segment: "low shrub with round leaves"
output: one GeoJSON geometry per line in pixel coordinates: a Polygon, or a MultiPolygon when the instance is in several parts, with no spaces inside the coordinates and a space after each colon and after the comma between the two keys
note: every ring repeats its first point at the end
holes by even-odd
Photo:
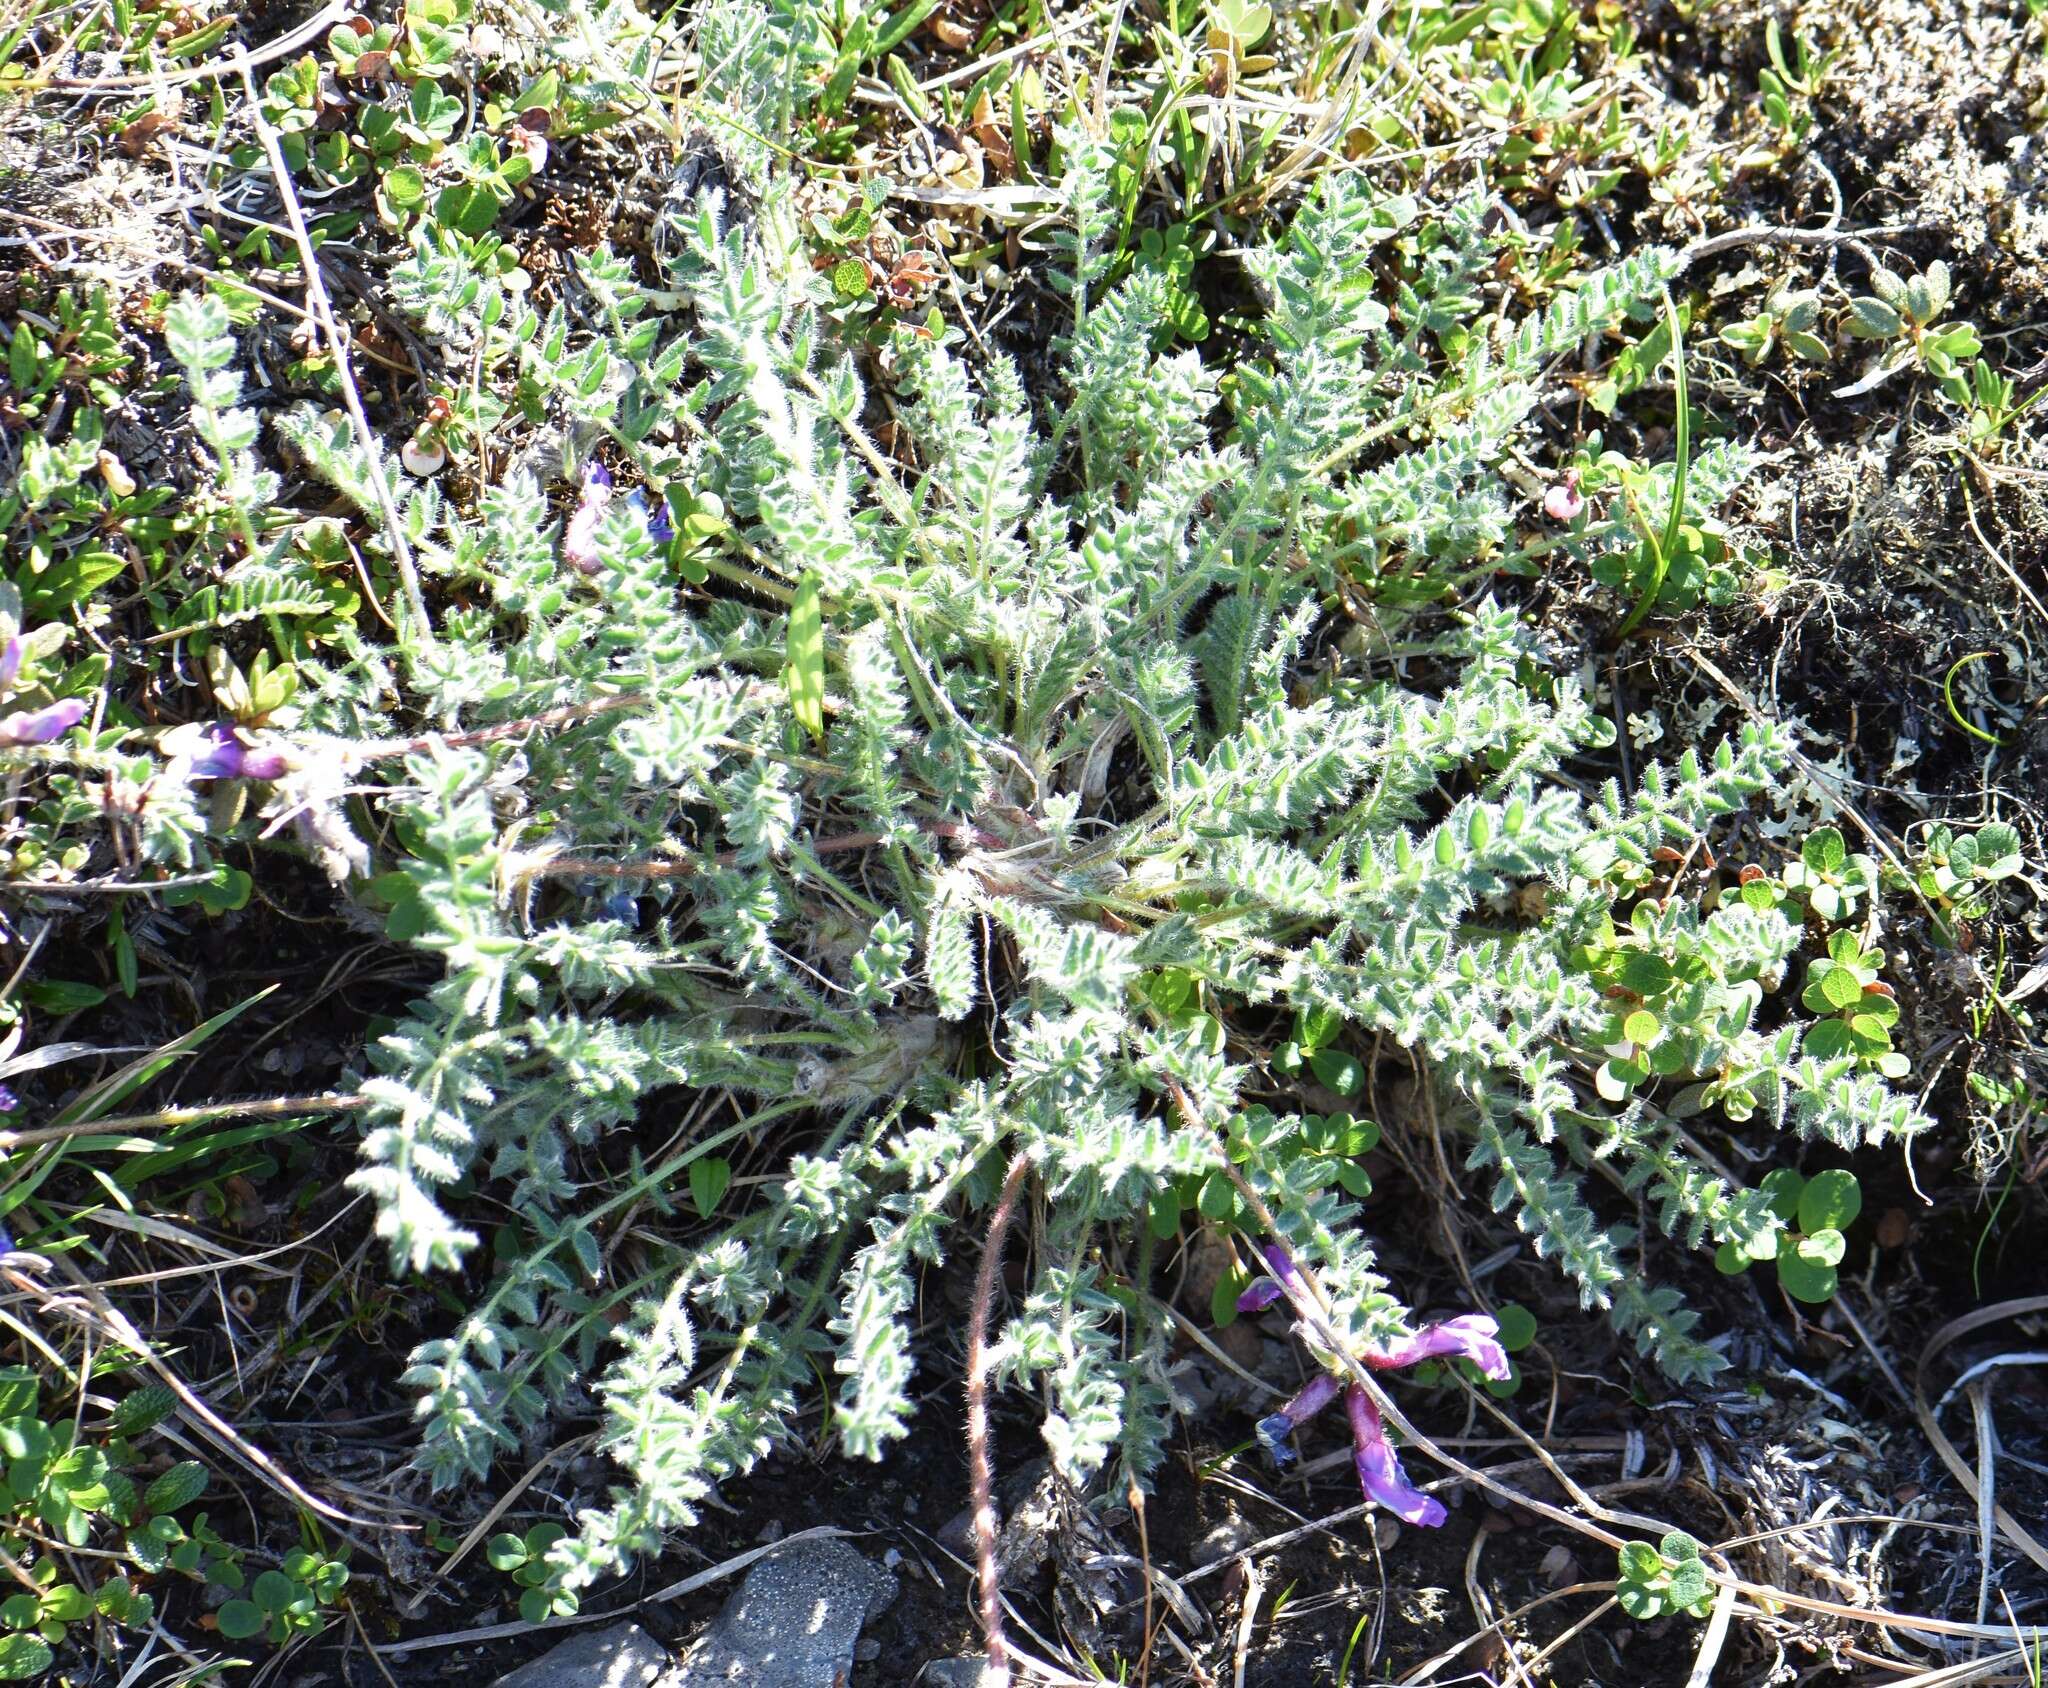
{"type": "Polygon", "coordinates": [[[126,1576],[110,1577],[91,1592],[73,1582],[61,1580],[57,1561],[46,1558],[27,1568],[17,1568],[17,1573],[27,1585],[0,1602],[0,1682],[44,1680],[70,1625],[88,1623],[96,1616],[129,1628],[147,1627],[155,1617],[155,1603],[149,1595],[138,1591],[126,1576]]]}
{"type": "Polygon", "coordinates": [[[1804,841],[1799,859],[1785,869],[1781,883],[1801,898],[1815,917],[1832,925],[1852,919],[1860,907],[1874,899],[1880,886],[1876,860],[1866,854],[1849,852],[1842,832],[1831,826],[1818,829],[1804,841]]]}
{"type": "Polygon", "coordinates": [[[1675,1612],[1704,1618],[1712,1603],[1712,1593],[1697,1541],[1681,1531],[1668,1532],[1655,1547],[1640,1541],[1626,1542],[1619,1551],[1616,1601],[1627,1614],[1645,1622],[1675,1612]]]}
{"type": "Polygon", "coordinates": [[[1909,874],[1900,876],[1934,910],[1945,942],[1954,942],[1953,921],[1981,919],[1990,910],[2000,883],[2020,873],[2025,864],[2016,827],[1996,821],[1971,832],[1957,832],[1944,824],[1934,827],[1912,853],[1908,863],[1909,874]]]}
{"type": "Polygon", "coordinates": [[[492,1538],[485,1552],[491,1566],[511,1576],[522,1591],[518,1605],[523,1621],[540,1624],[551,1617],[572,1616],[581,1605],[575,1592],[549,1588],[550,1568],[545,1560],[549,1549],[569,1533],[562,1525],[548,1521],[528,1530],[523,1536],[507,1531],[492,1538]]]}
{"type": "Polygon", "coordinates": [[[1894,1079],[1904,1077],[1909,1070],[1908,1057],[1892,1048],[1891,1029],[1898,1022],[1900,1010],[1891,987],[1878,978],[1886,958],[1882,951],[1864,949],[1854,932],[1839,929],[1830,936],[1827,956],[1811,961],[1801,1004],[1821,1017],[1805,1032],[1804,1053],[1822,1060],[1854,1055],[1859,1065],[1894,1079]]]}
{"type": "Polygon", "coordinates": [[[1846,1250],[1845,1233],[1861,1211],[1862,1197],[1856,1177],[1844,1169],[1828,1169],[1808,1179],[1789,1169],[1780,1169],[1764,1178],[1761,1188],[1784,1227],[1753,1240],[1746,1249],[1733,1242],[1723,1243],[1715,1256],[1719,1270],[1734,1276],[1760,1261],[1774,1262],[1781,1287],[1795,1299],[1812,1304],[1826,1303],[1837,1289],[1838,1270],[1846,1250]]]}
{"type": "Polygon", "coordinates": [[[216,1619],[221,1636],[236,1640],[262,1638],[277,1646],[299,1635],[317,1635],[327,1627],[327,1608],[337,1601],[349,1578],[346,1564],[307,1550],[296,1550],[285,1557],[278,1569],[263,1572],[251,1583],[247,1596],[229,1600],[220,1607],[216,1619]]]}

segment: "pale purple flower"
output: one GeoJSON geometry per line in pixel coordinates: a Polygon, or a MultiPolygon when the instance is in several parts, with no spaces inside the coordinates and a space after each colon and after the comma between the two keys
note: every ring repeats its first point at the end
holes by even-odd
{"type": "Polygon", "coordinates": [[[610,503],[612,494],[612,477],[602,464],[594,460],[585,467],[579,499],[565,526],[562,543],[562,558],[581,573],[594,574],[602,567],[595,548],[595,536],[610,503]]]}
{"type": "Polygon", "coordinates": [[[12,635],[0,646],[0,690],[11,686],[19,671],[25,652],[24,642],[19,635],[12,635]]]}
{"type": "Polygon", "coordinates": [[[1354,1384],[1346,1390],[1346,1404],[1354,1441],[1354,1463],[1366,1496],[1409,1523],[1431,1528],[1442,1526],[1448,1514],[1440,1502],[1414,1488],[1407,1480],[1389,1440],[1377,1408],[1362,1387],[1354,1384]]]}
{"type": "Polygon", "coordinates": [[[1498,1324],[1492,1317],[1480,1314],[1467,1314],[1432,1325],[1382,1350],[1360,1356],[1364,1364],[1373,1369],[1402,1369],[1436,1357],[1459,1356],[1471,1359],[1488,1379],[1503,1380],[1510,1376],[1511,1368],[1507,1354],[1498,1340],[1498,1324]]]}
{"type": "Polygon", "coordinates": [[[39,709],[14,712],[0,717],[0,747],[48,743],[60,737],[81,721],[89,711],[85,700],[69,697],[39,709]]]}
{"type": "Polygon", "coordinates": [[[1259,1421],[1256,1430],[1259,1440],[1278,1465],[1285,1466],[1296,1457],[1291,1442],[1292,1435],[1300,1426],[1334,1400],[1339,1390],[1338,1379],[1326,1372],[1319,1374],[1279,1411],[1259,1421]]]}
{"type": "Polygon", "coordinates": [[[1270,1306],[1286,1292],[1300,1298],[1305,1294],[1305,1288],[1298,1269],[1287,1249],[1276,1241],[1262,1244],[1262,1250],[1273,1275],[1255,1280],[1238,1298],[1237,1306],[1240,1312],[1256,1312],[1270,1306]]]}
{"type": "MultiPolygon", "coordinates": [[[[602,567],[596,548],[596,534],[614,499],[612,475],[594,459],[585,467],[579,499],[565,526],[562,543],[562,558],[581,573],[595,575],[602,567]]],[[[657,546],[667,544],[673,537],[673,528],[665,499],[650,499],[646,492],[637,488],[626,496],[625,504],[639,522],[648,539],[657,546]]]]}
{"type": "Polygon", "coordinates": [[[170,758],[170,777],[183,782],[204,779],[247,779],[273,782],[284,777],[296,764],[287,750],[279,745],[254,743],[249,734],[229,723],[216,723],[182,725],[163,734],[158,745],[170,758]]]}
{"type": "Polygon", "coordinates": [[[0,1113],[12,1113],[20,1107],[20,1102],[18,1097],[11,1089],[4,1085],[0,1085],[0,1113]]]}

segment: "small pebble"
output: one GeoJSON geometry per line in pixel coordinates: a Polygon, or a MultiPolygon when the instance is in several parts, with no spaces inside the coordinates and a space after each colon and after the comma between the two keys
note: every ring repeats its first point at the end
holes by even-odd
{"type": "Polygon", "coordinates": [[[1233,1515],[1212,1528],[1195,1546],[1192,1557],[1196,1567],[1208,1566],[1241,1553],[1258,1539],[1258,1530],[1242,1516],[1233,1515]]]}

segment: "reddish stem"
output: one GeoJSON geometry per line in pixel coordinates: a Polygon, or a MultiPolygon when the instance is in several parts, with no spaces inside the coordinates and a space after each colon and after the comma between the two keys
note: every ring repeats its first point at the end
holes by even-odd
{"type": "Polygon", "coordinates": [[[988,1339],[1001,1254],[1030,1162],[1028,1154],[1021,1151],[1010,1163],[990,1224],[975,1283],[969,1334],[966,1389],[967,1431],[979,1598],[989,1673],[999,1682],[1008,1682],[1008,1668],[997,1560],[999,1522],[994,1505],[990,1426],[987,1407],[988,1377],[991,1367],[988,1339]]]}

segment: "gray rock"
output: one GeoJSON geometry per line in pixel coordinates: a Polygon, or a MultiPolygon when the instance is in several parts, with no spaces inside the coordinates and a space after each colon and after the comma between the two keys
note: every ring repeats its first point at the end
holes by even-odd
{"type": "Polygon", "coordinates": [[[676,1684],[676,1688],[843,1688],[853,1668],[855,1643],[865,1622],[895,1599],[898,1584],[843,1541],[800,1542],[757,1562],[702,1640],[676,1684]]]}
{"type": "Polygon", "coordinates": [[[628,1622],[599,1629],[588,1629],[572,1634],[547,1654],[500,1678],[493,1688],[645,1688],[672,1667],[669,1652],[636,1624],[628,1622]]]}
{"type": "Polygon", "coordinates": [[[924,1668],[920,1681],[928,1688],[982,1688],[987,1667],[985,1656],[968,1656],[957,1658],[933,1661],[924,1668]]]}
{"type": "Polygon", "coordinates": [[[1234,1512],[1209,1531],[1193,1548],[1192,1559],[1196,1567],[1205,1567],[1238,1555],[1259,1539],[1259,1532],[1249,1521],[1234,1512]]]}

